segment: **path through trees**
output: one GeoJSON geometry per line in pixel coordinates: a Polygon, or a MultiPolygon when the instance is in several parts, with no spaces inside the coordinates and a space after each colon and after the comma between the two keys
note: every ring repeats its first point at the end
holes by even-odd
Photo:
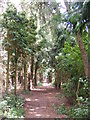
{"type": "Polygon", "coordinates": [[[67,100],[64,96],[60,99],[58,99],[57,95],[61,94],[60,93],[60,90],[54,90],[56,89],[48,84],[45,85],[49,85],[47,86],[42,86],[34,88],[30,94],[20,94],[24,97],[25,101],[24,107],[25,107],[26,114],[26,118],[64,118],[68,117],[64,114],[60,114],[62,115],[56,113],[54,109],[54,105],[60,106],[60,105],[64,103],[65,105],[69,107],[69,104],[67,100]]]}

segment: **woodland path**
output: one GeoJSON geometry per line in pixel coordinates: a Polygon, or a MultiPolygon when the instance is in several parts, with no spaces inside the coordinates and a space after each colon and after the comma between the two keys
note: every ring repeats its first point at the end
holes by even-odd
{"type": "Polygon", "coordinates": [[[53,105],[59,106],[63,103],[66,105],[64,106],[69,106],[68,102],[66,98],[64,96],[59,99],[58,100],[58,96],[57,98],[58,94],[60,94],[60,90],[54,90],[56,89],[47,83],[43,82],[43,86],[38,87],[34,88],[31,92],[26,94],[27,93],[20,94],[24,97],[25,101],[24,106],[26,113],[26,117],[24,118],[66,118],[67,116],[63,114],[64,115],[61,115],[57,114],[55,110],[54,109],[53,105]]]}

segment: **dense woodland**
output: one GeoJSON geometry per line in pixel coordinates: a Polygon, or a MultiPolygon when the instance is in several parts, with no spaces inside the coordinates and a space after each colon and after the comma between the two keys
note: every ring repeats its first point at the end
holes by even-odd
{"type": "Polygon", "coordinates": [[[65,0],[64,3],[65,8],[65,12],[62,12],[63,7],[61,3],[56,1],[52,2],[28,2],[24,0],[20,2],[19,9],[9,2],[6,9],[1,16],[0,20],[0,24],[2,37],[1,36],[2,48],[4,52],[2,60],[3,78],[1,76],[0,81],[2,80],[3,84],[3,94],[2,99],[0,103],[0,116],[8,118],[13,118],[13,117],[17,118],[24,117],[24,106],[23,108],[24,99],[19,97],[18,94],[19,90],[18,86],[22,85],[22,89],[26,94],[31,92],[33,88],[37,86],[42,86],[43,79],[46,79],[48,83],[51,83],[55,88],[53,89],[59,89],[70,102],[71,106],[68,117],[73,118],[88,118],[89,116],[88,112],[89,102],[88,103],[89,95],[89,89],[88,84],[90,77],[90,71],[89,73],[90,65],[90,43],[89,39],[90,19],[90,12],[89,14],[90,6],[90,2],[86,0],[83,2],[69,2],[65,0]],[[8,105],[8,110],[6,109],[8,105]]]}

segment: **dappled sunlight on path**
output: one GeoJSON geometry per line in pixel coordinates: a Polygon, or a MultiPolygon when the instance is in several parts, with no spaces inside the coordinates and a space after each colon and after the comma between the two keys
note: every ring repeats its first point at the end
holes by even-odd
{"type": "Polygon", "coordinates": [[[66,118],[67,116],[63,114],[64,115],[60,115],[56,113],[53,106],[54,104],[57,105],[61,105],[63,103],[67,103],[66,97],[65,99],[64,97],[59,100],[56,96],[59,94],[60,94],[60,90],[55,90],[55,88],[51,86],[51,85],[47,83],[46,85],[44,81],[44,85],[42,86],[38,86],[34,88],[33,89],[30,93],[26,94],[22,94],[23,98],[24,96],[25,102],[24,106],[25,108],[26,114],[26,118],[66,118]]]}

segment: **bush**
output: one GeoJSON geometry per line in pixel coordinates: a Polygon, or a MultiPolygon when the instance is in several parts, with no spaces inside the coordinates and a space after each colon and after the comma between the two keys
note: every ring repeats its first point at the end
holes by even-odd
{"type": "Polygon", "coordinates": [[[18,96],[15,96],[11,94],[12,95],[6,95],[6,93],[3,97],[3,98],[0,103],[0,116],[2,116],[8,118],[23,118],[25,116],[25,112],[23,107],[24,101],[24,99],[18,96]]]}
{"type": "Polygon", "coordinates": [[[75,90],[74,85],[72,80],[68,80],[67,82],[62,84],[62,88],[64,91],[64,95],[67,97],[74,97],[75,99],[75,90]]]}
{"type": "Polygon", "coordinates": [[[66,109],[64,104],[62,104],[62,105],[58,107],[57,111],[59,114],[63,114],[67,115],[68,114],[67,109],[66,109]]]}
{"type": "Polygon", "coordinates": [[[69,110],[69,114],[70,118],[88,118],[88,106],[83,106],[83,105],[79,107],[76,107],[78,106],[73,107],[69,110]]]}

